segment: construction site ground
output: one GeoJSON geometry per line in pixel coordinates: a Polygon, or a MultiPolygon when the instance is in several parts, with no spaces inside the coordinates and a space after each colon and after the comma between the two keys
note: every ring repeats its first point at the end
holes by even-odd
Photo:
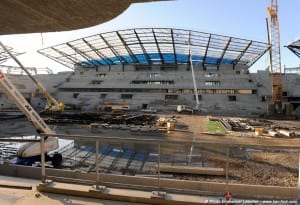
{"type": "MultiPolygon", "coordinates": [[[[252,150],[246,153],[247,157],[229,157],[229,176],[230,183],[257,184],[263,185],[286,186],[297,186],[298,180],[299,154],[299,150],[252,150]]],[[[197,135],[197,139],[221,143],[237,142],[243,144],[264,144],[264,139],[268,140],[268,145],[274,144],[283,146],[288,145],[300,145],[300,138],[270,138],[262,136],[255,136],[254,132],[251,132],[251,135],[244,132],[232,132],[224,136],[202,134],[197,135]]],[[[188,122],[190,129],[199,133],[205,132],[206,130],[205,126],[209,116],[181,116],[180,122],[188,122]]],[[[226,159],[225,155],[219,153],[209,159],[214,162],[217,167],[224,167],[226,159]]],[[[219,181],[224,182],[224,178],[209,177],[189,176],[181,176],[182,179],[191,178],[199,180],[214,181],[219,181]]],[[[286,126],[300,129],[300,121],[274,121],[274,123],[284,124],[286,126]]],[[[220,146],[216,146],[217,150],[220,146]]]]}
{"type": "MultiPolygon", "coordinates": [[[[243,148],[230,148],[230,154],[228,159],[229,165],[229,183],[253,184],[281,186],[293,187],[297,186],[298,180],[299,154],[299,150],[289,148],[300,144],[300,138],[296,137],[288,137],[282,138],[265,136],[256,136],[253,131],[244,131],[238,132],[230,131],[225,135],[214,135],[206,133],[206,124],[211,116],[195,115],[181,115],[174,113],[172,114],[154,114],[161,118],[173,118],[175,122],[175,130],[169,131],[165,130],[160,132],[143,132],[139,131],[133,132],[132,131],[109,128],[101,128],[93,129],[87,124],[82,125],[78,124],[55,124],[51,125],[58,133],[63,134],[85,135],[117,137],[136,137],[146,139],[155,139],[175,141],[183,140],[187,141],[196,142],[201,140],[211,142],[211,144],[202,146],[201,155],[199,159],[199,164],[220,168],[225,168],[227,158],[223,144],[238,143],[246,145],[248,144],[285,146],[285,149],[254,149],[250,146],[243,146],[243,148]]],[[[24,119],[2,121],[0,127],[3,131],[0,137],[27,135],[35,134],[33,127],[24,119]]],[[[187,179],[208,181],[221,182],[225,182],[225,176],[196,175],[186,174],[179,174],[173,173],[172,176],[178,179],[187,179]]],[[[294,132],[299,132],[300,125],[300,121],[272,121],[272,123],[283,125],[291,128],[294,132]]],[[[181,164],[187,166],[189,164],[181,164]]]]}

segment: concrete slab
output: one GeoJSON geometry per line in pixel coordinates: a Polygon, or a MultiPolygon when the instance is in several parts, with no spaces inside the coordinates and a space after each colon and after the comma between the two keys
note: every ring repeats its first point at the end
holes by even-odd
{"type": "Polygon", "coordinates": [[[78,185],[63,183],[54,182],[46,185],[40,184],[36,187],[39,191],[52,193],[63,194],[67,193],[70,195],[82,196],[87,197],[97,198],[104,199],[109,199],[117,201],[124,201],[132,203],[132,202],[146,204],[160,204],[169,205],[167,204],[174,205],[172,204],[179,205],[186,205],[207,204],[208,201],[212,201],[217,199],[215,197],[211,197],[191,195],[184,195],[171,193],[166,193],[165,198],[152,198],[152,191],[147,191],[127,189],[111,188],[107,188],[103,191],[98,191],[90,188],[92,186],[82,185],[78,185]]]}
{"type": "MultiPolygon", "coordinates": [[[[37,191],[36,187],[40,182],[40,180],[35,180],[23,178],[0,176],[0,185],[19,186],[23,186],[25,187],[32,186],[32,189],[8,188],[4,188],[0,186],[0,204],[3,205],[41,205],[39,204],[48,205],[62,205],[66,204],[87,205],[143,205],[140,203],[132,203],[117,201],[106,200],[89,198],[76,196],[71,196],[65,193],[61,194],[42,193],[37,191]]],[[[74,185],[69,186],[74,186],[78,189],[78,186],[74,185]]]]}

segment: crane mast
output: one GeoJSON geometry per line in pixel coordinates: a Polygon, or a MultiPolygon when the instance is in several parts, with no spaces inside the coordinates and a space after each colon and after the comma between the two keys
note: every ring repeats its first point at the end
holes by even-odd
{"type": "Polygon", "coordinates": [[[281,62],[280,41],[280,33],[278,17],[278,1],[276,0],[271,0],[271,4],[268,8],[267,10],[269,17],[270,25],[269,40],[272,45],[270,51],[270,71],[272,87],[272,103],[274,104],[274,108],[276,113],[282,113],[283,105],[283,95],[282,97],[283,87],[282,77],[281,66],[281,62]]]}

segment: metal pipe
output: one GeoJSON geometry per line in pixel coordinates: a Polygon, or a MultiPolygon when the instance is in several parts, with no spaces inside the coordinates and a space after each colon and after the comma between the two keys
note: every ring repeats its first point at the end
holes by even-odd
{"type": "Polygon", "coordinates": [[[96,174],[96,187],[98,190],[99,186],[99,141],[97,138],[96,143],[96,154],[95,158],[96,174]]]}
{"type": "Polygon", "coordinates": [[[160,160],[161,156],[161,149],[160,151],[161,147],[160,140],[158,143],[158,190],[160,190],[160,161],[161,159],[160,160]]]}
{"type": "Polygon", "coordinates": [[[43,136],[42,135],[40,141],[41,157],[41,173],[42,183],[45,183],[46,181],[46,177],[45,162],[45,152],[44,148],[45,144],[45,137],[43,136]]]}
{"type": "Polygon", "coordinates": [[[297,196],[298,194],[297,198],[298,202],[300,201],[300,152],[299,152],[298,156],[299,160],[298,158],[299,162],[298,167],[298,183],[297,196]]]}
{"type": "Polygon", "coordinates": [[[40,142],[40,139],[21,139],[7,138],[0,138],[0,142],[40,142]]]}
{"type": "Polygon", "coordinates": [[[226,169],[225,167],[226,174],[225,189],[226,191],[230,191],[227,189],[229,188],[228,183],[228,175],[229,161],[228,162],[229,158],[229,148],[227,145],[226,150],[226,169]]]}

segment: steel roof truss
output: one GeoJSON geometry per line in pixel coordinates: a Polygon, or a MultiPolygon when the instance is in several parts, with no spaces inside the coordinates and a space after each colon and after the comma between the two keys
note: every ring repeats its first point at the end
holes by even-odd
{"type": "Polygon", "coordinates": [[[78,62],[78,60],[74,57],[72,57],[64,52],[60,50],[53,47],[50,48],[52,49],[61,55],[61,57],[63,57],[67,59],[68,59],[75,64],[79,63],[78,62]]]}
{"type": "Polygon", "coordinates": [[[136,33],[136,29],[134,29],[134,32],[141,48],[145,57],[145,58],[149,64],[152,64],[152,60],[151,62],[150,57],[145,48],[142,42],[141,41],[141,40],[137,32],[136,33]]]}
{"type": "Polygon", "coordinates": [[[82,51],[69,43],[66,43],[69,47],[73,49],[74,51],[80,55],[85,59],[90,62],[95,66],[97,67],[98,65],[94,63],[93,58],[90,57],[90,55],[89,57],[87,53],[82,51]]]}
{"type": "Polygon", "coordinates": [[[217,67],[219,68],[220,65],[224,57],[225,53],[226,53],[229,46],[231,42],[232,38],[230,37],[227,42],[224,48],[223,47],[223,51],[220,56],[217,62],[217,67]]]}
{"type": "Polygon", "coordinates": [[[107,46],[118,59],[122,65],[123,64],[126,63],[124,62],[128,63],[123,57],[118,54],[118,53],[109,43],[102,35],[103,34],[99,34],[99,35],[103,41],[104,41],[107,46]]]}
{"type": "Polygon", "coordinates": [[[108,64],[110,64],[114,62],[108,58],[97,49],[86,40],[84,39],[82,39],[84,43],[86,43],[96,54],[97,55],[108,64]]]}
{"type": "Polygon", "coordinates": [[[234,59],[233,64],[233,70],[235,67],[239,62],[249,48],[252,44],[252,41],[250,41],[246,47],[244,49],[237,57],[238,58],[234,59]]]}
{"type": "Polygon", "coordinates": [[[116,32],[122,43],[125,48],[130,56],[136,64],[137,63],[139,62],[135,55],[134,55],[132,51],[128,46],[126,42],[124,40],[120,33],[118,31],[116,32]]]}
{"type": "Polygon", "coordinates": [[[152,29],[153,34],[156,45],[158,52],[158,53],[160,57],[160,61],[164,64],[165,64],[165,61],[162,55],[159,44],[157,40],[157,37],[155,31],[152,29]]]}
{"type": "Polygon", "coordinates": [[[203,57],[203,60],[202,65],[204,69],[204,65],[206,64],[206,61],[208,50],[210,43],[212,34],[209,35],[209,36],[205,50],[205,53],[203,57]]]}

